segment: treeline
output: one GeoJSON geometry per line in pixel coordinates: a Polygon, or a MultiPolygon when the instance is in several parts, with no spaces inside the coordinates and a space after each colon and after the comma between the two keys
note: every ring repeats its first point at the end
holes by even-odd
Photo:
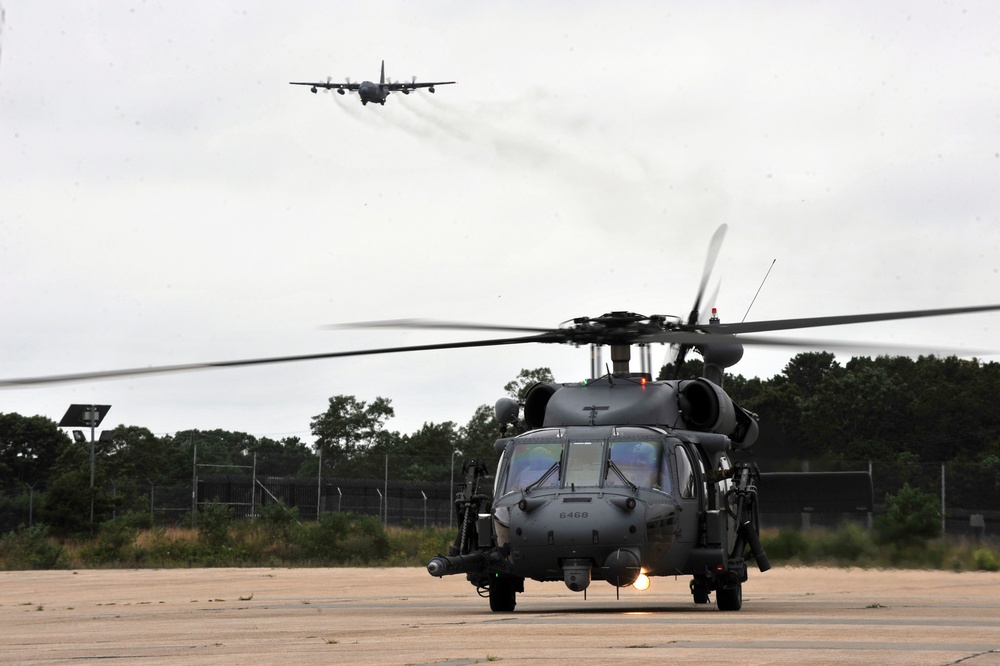
{"type": "MultiPolygon", "coordinates": [[[[369,401],[346,395],[331,396],[326,411],[311,418],[312,445],[295,436],[276,440],[240,432],[191,430],[158,436],[138,425],[120,425],[96,443],[94,492],[90,492],[90,444],[79,445],[49,417],[0,414],[0,532],[34,520],[66,533],[84,532],[123,509],[135,509],[158,486],[191,487],[195,455],[198,464],[254,468],[258,476],[382,478],[388,456],[393,460],[392,479],[421,481],[446,480],[465,458],[495,459],[493,444],[499,433],[491,405],[483,405],[465,422],[426,423],[414,433],[406,434],[386,429],[394,413],[389,397],[377,397],[369,401]],[[95,523],[89,522],[91,503],[94,507],[95,523]]],[[[915,360],[903,357],[855,358],[841,366],[829,353],[804,353],[792,358],[780,375],[767,379],[727,376],[725,390],[743,407],[760,415],[761,436],[752,454],[768,470],[798,469],[802,461],[866,461],[910,464],[968,462],[1000,477],[1000,364],[954,358],[922,357],[915,360]]],[[[524,370],[503,388],[511,397],[519,397],[534,381],[553,381],[549,369],[524,370]]],[[[699,375],[700,363],[688,360],[675,376],[692,377],[699,375]]]]}
{"type": "Polygon", "coordinates": [[[833,354],[818,352],[797,355],[786,365],[782,373],[766,381],[738,376],[726,380],[726,390],[740,405],[760,415],[761,436],[755,452],[758,459],[775,462],[809,460],[859,461],[919,463],[974,463],[1000,470],[1000,363],[926,356],[915,359],[904,357],[855,358],[842,365],[835,361],[833,354]]]}

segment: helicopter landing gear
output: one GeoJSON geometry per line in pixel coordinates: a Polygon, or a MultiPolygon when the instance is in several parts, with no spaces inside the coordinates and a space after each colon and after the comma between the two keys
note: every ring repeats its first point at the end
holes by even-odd
{"type": "Polygon", "coordinates": [[[740,611],[742,606],[742,581],[726,584],[722,580],[710,581],[706,576],[695,576],[690,582],[690,589],[695,603],[700,605],[709,603],[709,594],[713,589],[716,593],[716,604],[718,609],[722,611],[740,611]]]}
{"type": "Polygon", "coordinates": [[[500,575],[493,578],[489,586],[489,595],[490,607],[493,612],[512,612],[516,604],[516,594],[519,587],[523,592],[523,582],[518,586],[518,579],[513,577],[500,575]]]}
{"type": "Polygon", "coordinates": [[[694,599],[694,603],[701,605],[709,603],[709,589],[707,581],[704,577],[696,577],[690,581],[690,589],[694,599]]]}
{"type": "Polygon", "coordinates": [[[716,592],[716,602],[717,606],[720,611],[740,611],[742,604],[742,583],[738,583],[730,587],[720,587],[716,592]]]}

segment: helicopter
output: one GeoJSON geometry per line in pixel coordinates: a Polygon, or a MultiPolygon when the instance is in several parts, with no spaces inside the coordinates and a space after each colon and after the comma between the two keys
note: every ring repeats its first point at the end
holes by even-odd
{"type": "Polygon", "coordinates": [[[740,611],[751,561],[763,573],[771,567],[760,539],[758,496],[761,474],[755,464],[734,459],[734,453],[749,451],[759,436],[758,416],[737,404],[724,390],[725,371],[742,359],[745,343],[799,347],[830,343],[758,336],[763,332],[1000,310],[998,305],[734,323],[722,323],[714,308],[708,322],[702,322],[702,300],[727,227],[722,224],[713,235],[694,306],[688,318],[615,311],[596,317],[577,317],[554,329],[401,319],[336,325],[328,328],[396,328],[493,331],[523,335],[487,339],[101,371],[0,380],[0,389],[185,371],[392,353],[539,343],[610,348],[611,368],[602,376],[571,383],[537,383],[528,389],[522,402],[503,397],[494,406],[501,437],[493,445],[499,459],[492,473],[484,460],[465,460],[455,502],[460,526],[448,554],[434,556],[426,566],[430,576],[464,575],[495,612],[512,612],[526,580],[562,582],[571,590],[585,594],[592,582],[602,580],[617,588],[645,589],[653,576],[690,576],[689,587],[695,604],[709,604],[712,592],[719,611],[740,611]],[[631,371],[632,347],[647,353],[650,344],[669,344],[675,350],[673,368],[680,368],[691,349],[700,353],[704,362],[700,378],[654,380],[649,371],[631,371]]]}

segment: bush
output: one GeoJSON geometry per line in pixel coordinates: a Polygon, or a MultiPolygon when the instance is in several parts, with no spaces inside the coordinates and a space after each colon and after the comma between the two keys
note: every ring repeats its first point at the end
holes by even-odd
{"type": "Polygon", "coordinates": [[[141,555],[134,545],[140,528],[144,527],[148,528],[151,522],[148,514],[139,514],[131,512],[102,523],[99,527],[96,541],[84,547],[81,551],[81,557],[87,564],[98,564],[130,562],[134,563],[141,559],[141,555]]]}
{"type": "Polygon", "coordinates": [[[212,501],[199,510],[197,520],[199,541],[214,549],[221,549],[229,545],[229,527],[231,519],[231,511],[227,505],[212,501]]]}
{"type": "Polygon", "coordinates": [[[784,561],[796,559],[804,563],[811,562],[811,547],[806,538],[800,531],[781,527],[776,536],[771,537],[767,532],[761,534],[761,542],[769,559],[776,561],[784,561]]]}
{"type": "Polygon", "coordinates": [[[317,523],[303,535],[303,552],[307,558],[327,561],[331,559],[350,529],[350,523],[349,514],[338,513],[323,513],[317,523]]]}
{"type": "Polygon", "coordinates": [[[846,522],[842,524],[819,540],[817,556],[822,559],[827,559],[843,565],[862,566],[872,565],[877,559],[879,554],[879,548],[868,531],[857,523],[846,522]]]}
{"type": "Polygon", "coordinates": [[[267,504],[259,509],[260,518],[272,538],[290,542],[296,541],[301,527],[299,523],[299,510],[294,507],[287,507],[281,502],[267,504]]]}
{"type": "Polygon", "coordinates": [[[886,496],[886,513],[878,520],[878,530],[883,543],[901,546],[911,546],[940,535],[940,501],[935,495],[925,492],[906,483],[897,494],[886,496]]]}
{"type": "Polygon", "coordinates": [[[973,557],[976,569],[981,570],[994,572],[1000,570],[1000,562],[991,550],[980,548],[973,551],[973,557]]]}
{"type": "Polygon", "coordinates": [[[389,560],[389,566],[425,566],[432,557],[444,553],[448,553],[448,549],[455,539],[455,529],[432,527],[426,527],[419,529],[392,529],[388,533],[390,555],[389,560]]]}
{"type": "Polygon", "coordinates": [[[312,529],[306,530],[303,536],[303,551],[307,557],[324,562],[348,564],[364,564],[381,561],[387,558],[390,552],[389,541],[381,522],[377,517],[338,513],[326,513],[321,515],[320,520],[312,529]]]}
{"type": "Polygon", "coordinates": [[[49,528],[45,525],[39,524],[31,527],[22,528],[4,535],[0,540],[0,560],[5,570],[42,569],[51,569],[58,568],[65,550],[49,536],[49,528]]]}

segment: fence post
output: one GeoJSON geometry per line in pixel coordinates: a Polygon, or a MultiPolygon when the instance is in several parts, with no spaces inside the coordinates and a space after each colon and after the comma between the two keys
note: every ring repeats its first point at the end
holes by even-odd
{"type": "Polygon", "coordinates": [[[945,472],[945,463],[941,462],[941,536],[946,538],[946,495],[945,472]]]}
{"type": "Polygon", "coordinates": [[[192,479],[192,498],[191,521],[191,525],[192,529],[195,529],[197,525],[197,447],[196,443],[193,443],[193,456],[192,479]]]}
{"type": "MultiPolygon", "coordinates": [[[[866,523],[866,527],[868,531],[871,531],[873,527],[873,515],[874,507],[873,505],[867,514],[866,523]]],[[[869,477],[872,478],[873,476],[873,464],[870,459],[868,462],[868,467],[869,477]]]]}
{"type": "Polygon", "coordinates": [[[322,449],[317,444],[318,454],[318,463],[317,486],[317,507],[316,518],[319,522],[321,511],[321,494],[322,484],[321,480],[322,476],[322,449]]]}

